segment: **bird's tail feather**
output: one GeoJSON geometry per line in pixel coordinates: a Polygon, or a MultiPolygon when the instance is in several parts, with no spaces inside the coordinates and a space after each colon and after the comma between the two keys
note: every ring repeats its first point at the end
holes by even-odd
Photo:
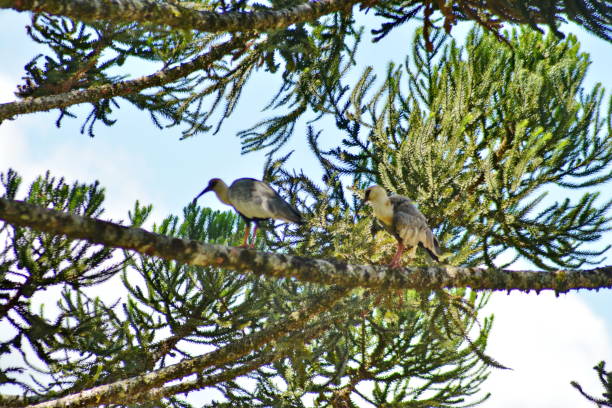
{"type": "Polygon", "coordinates": [[[437,255],[441,255],[442,253],[439,243],[436,237],[434,235],[433,240],[435,251],[437,255]]]}
{"type": "Polygon", "coordinates": [[[305,222],[302,216],[297,210],[292,207],[293,215],[290,220],[290,221],[299,225],[301,225],[305,224],[305,222]]]}
{"type": "Polygon", "coordinates": [[[275,218],[283,220],[287,222],[295,223],[300,225],[304,223],[304,220],[302,216],[294,207],[283,200],[279,196],[277,200],[268,202],[268,205],[272,211],[275,215],[275,218]]]}
{"type": "Polygon", "coordinates": [[[440,247],[439,243],[437,239],[430,230],[427,233],[427,239],[425,243],[419,242],[419,244],[422,248],[426,250],[432,259],[439,263],[443,261],[450,254],[444,254],[440,247]]]}
{"type": "Polygon", "coordinates": [[[420,242],[419,241],[419,246],[426,250],[430,257],[435,261],[439,263],[441,262],[438,256],[431,250],[425,246],[420,242]]]}

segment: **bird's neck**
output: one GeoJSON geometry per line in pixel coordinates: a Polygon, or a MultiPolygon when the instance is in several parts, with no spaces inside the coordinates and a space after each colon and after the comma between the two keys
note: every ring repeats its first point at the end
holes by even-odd
{"type": "Polygon", "coordinates": [[[370,202],[371,203],[375,217],[382,221],[385,225],[390,226],[392,225],[393,215],[393,209],[392,204],[388,197],[385,197],[378,200],[370,202]]]}
{"type": "Polygon", "coordinates": [[[221,182],[219,182],[215,187],[214,191],[220,201],[227,205],[231,205],[231,203],[229,199],[229,191],[227,185],[221,182]]]}

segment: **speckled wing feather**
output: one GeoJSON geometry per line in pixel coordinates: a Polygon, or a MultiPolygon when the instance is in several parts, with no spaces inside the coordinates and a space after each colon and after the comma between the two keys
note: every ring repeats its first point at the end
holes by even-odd
{"type": "Polygon", "coordinates": [[[230,187],[229,192],[230,200],[236,209],[247,218],[256,219],[266,219],[271,218],[298,223],[302,222],[300,214],[280,197],[277,192],[265,183],[258,180],[247,178],[243,178],[235,181],[230,187]]]}
{"type": "Polygon", "coordinates": [[[437,260],[437,256],[441,254],[437,241],[428,225],[426,218],[408,198],[398,195],[394,195],[389,198],[393,206],[393,223],[391,227],[393,229],[392,234],[396,236],[407,247],[415,247],[420,244],[437,260]]]}
{"type": "Polygon", "coordinates": [[[274,193],[275,197],[274,199],[270,198],[268,202],[268,209],[275,214],[274,218],[282,220],[299,224],[303,224],[304,222],[302,218],[300,213],[292,206],[283,199],[277,192],[266,186],[274,193]]]}

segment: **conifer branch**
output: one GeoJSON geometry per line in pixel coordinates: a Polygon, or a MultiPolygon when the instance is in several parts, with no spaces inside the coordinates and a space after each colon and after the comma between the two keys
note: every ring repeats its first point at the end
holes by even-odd
{"type": "Polygon", "coordinates": [[[116,401],[117,404],[137,403],[141,403],[149,401],[154,401],[180,394],[202,389],[213,385],[232,380],[238,377],[278,360],[291,352],[291,349],[277,350],[266,353],[259,357],[248,362],[231,369],[227,369],[215,375],[203,376],[195,380],[185,382],[165,387],[160,387],[154,388],[142,393],[123,396],[122,399],[116,401]]]}
{"type": "Polygon", "coordinates": [[[605,391],[602,395],[603,398],[598,398],[591,395],[585,392],[582,388],[580,384],[575,381],[571,381],[570,384],[575,388],[588,400],[596,404],[598,408],[605,407],[612,407],[612,371],[606,372],[605,369],[605,361],[602,361],[592,368],[597,372],[599,381],[601,382],[603,386],[605,391]]]}
{"type": "MultiPolygon", "coordinates": [[[[250,361],[231,369],[227,369],[217,374],[203,376],[191,381],[186,381],[181,383],[163,387],[153,388],[145,392],[135,394],[115,401],[118,404],[153,401],[183,393],[202,389],[213,385],[232,380],[240,376],[283,358],[294,350],[290,347],[280,347],[264,353],[250,361]]],[[[317,324],[306,329],[299,331],[283,340],[288,344],[306,344],[313,339],[329,328],[329,321],[324,324],[317,324]]]]}
{"type": "Polygon", "coordinates": [[[0,394],[0,407],[7,408],[18,407],[22,407],[28,404],[28,400],[22,396],[18,395],[0,394]]]}
{"type": "MultiPolygon", "coordinates": [[[[252,30],[269,30],[283,28],[293,24],[311,20],[333,12],[350,9],[354,4],[362,3],[364,8],[375,6],[378,0],[328,0],[312,1],[282,9],[271,9],[248,12],[238,11],[221,13],[191,8],[192,3],[158,2],[147,0],[0,0],[0,8],[8,8],[20,11],[44,12],[92,22],[106,20],[118,23],[138,22],[165,25],[177,28],[201,30],[207,32],[230,32],[252,30]]],[[[435,3],[445,18],[445,26],[448,30],[459,19],[470,19],[497,33],[501,22],[528,24],[535,28],[537,23],[546,23],[556,33],[560,35],[557,26],[561,15],[566,15],[571,19],[607,41],[611,41],[609,24],[612,7],[597,0],[562,0],[550,1],[536,0],[528,2],[507,2],[495,0],[481,1],[464,0],[447,3],[439,1],[435,3]]],[[[404,2],[398,8],[398,14],[406,13],[405,7],[412,8],[420,4],[431,7],[434,3],[427,0],[404,2]]]]}
{"type": "MultiPolygon", "coordinates": [[[[99,386],[73,394],[53,400],[28,405],[28,408],[57,408],[69,406],[73,408],[80,408],[97,406],[112,403],[121,403],[132,400],[135,394],[143,394],[150,398],[157,396],[160,391],[152,391],[151,395],[146,394],[149,390],[153,390],[170,381],[180,379],[213,366],[219,367],[229,363],[234,362],[254,351],[276,342],[289,333],[303,329],[312,318],[328,310],[343,297],[349,293],[350,289],[338,287],[333,287],[323,292],[312,296],[307,301],[304,307],[290,314],[281,321],[271,323],[269,327],[246,336],[212,352],[134,377],[99,386]]],[[[12,396],[1,396],[0,403],[6,401],[10,403],[12,396]]],[[[305,330],[306,336],[311,334],[311,330],[305,330]]]]}
{"type": "Polygon", "coordinates": [[[283,28],[293,24],[315,19],[324,15],[352,7],[359,0],[324,0],[308,2],[291,7],[276,10],[272,9],[249,12],[233,12],[219,13],[211,11],[196,10],[188,7],[181,6],[180,3],[143,0],[0,0],[0,8],[9,8],[20,11],[44,12],[56,15],[60,15],[88,22],[104,20],[112,21],[116,23],[127,23],[138,22],[171,26],[176,28],[200,30],[206,32],[228,32],[256,30],[267,30],[283,28]]]}
{"type": "Polygon", "coordinates": [[[246,37],[236,37],[224,43],[212,47],[210,51],[197,57],[190,61],[169,69],[163,69],[153,74],[130,80],[109,84],[47,96],[37,97],[27,97],[20,101],[0,104],[0,123],[5,119],[14,117],[15,115],[46,111],[58,108],[64,108],[74,105],[87,102],[94,102],[106,98],[133,94],[145,89],[164,85],[187,76],[196,71],[209,67],[215,62],[239,48],[243,47],[246,41],[246,37]]]}
{"type": "Polygon", "coordinates": [[[470,287],[475,290],[517,290],[526,291],[551,289],[558,293],[576,289],[612,288],[612,266],[608,266],[585,270],[519,271],[472,267],[459,267],[448,265],[391,269],[387,266],[367,265],[353,265],[338,261],[307,258],[204,243],[168,237],[146,231],[140,228],[125,227],[114,223],[57,211],[32,205],[21,201],[2,199],[0,201],[0,218],[16,226],[28,227],[52,234],[62,234],[74,239],[85,239],[93,243],[136,251],[145,254],[196,266],[213,266],[275,278],[294,278],[300,281],[349,287],[425,289],[430,290],[452,287],[470,287]]]}

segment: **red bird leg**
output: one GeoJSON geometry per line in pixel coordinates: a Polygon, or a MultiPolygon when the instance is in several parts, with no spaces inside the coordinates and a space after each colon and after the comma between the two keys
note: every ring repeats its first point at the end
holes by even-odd
{"type": "Polygon", "coordinates": [[[247,248],[248,246],[247,241],[249,236],[250,230],[250,225],[248,222],[245,227],[245,233],[242,246],[241,244],[240,247],[243,248],[247,248]]]}
{"type": "Polygon", "coordinates": [[[398,246],[396,254],[394,256],[391,261],[390,266],[393,267],[399,267],[400,263],[401,257],[405,248],[402,242],[398,242],[398,246]]]}
{"type": "Polygon", "coordinates": [[[256,222],[255,225],[253,232],[253,235],[251,241],[250,248],[254,248],[257,236],[257,233],[258,225],[256,222]]]}

